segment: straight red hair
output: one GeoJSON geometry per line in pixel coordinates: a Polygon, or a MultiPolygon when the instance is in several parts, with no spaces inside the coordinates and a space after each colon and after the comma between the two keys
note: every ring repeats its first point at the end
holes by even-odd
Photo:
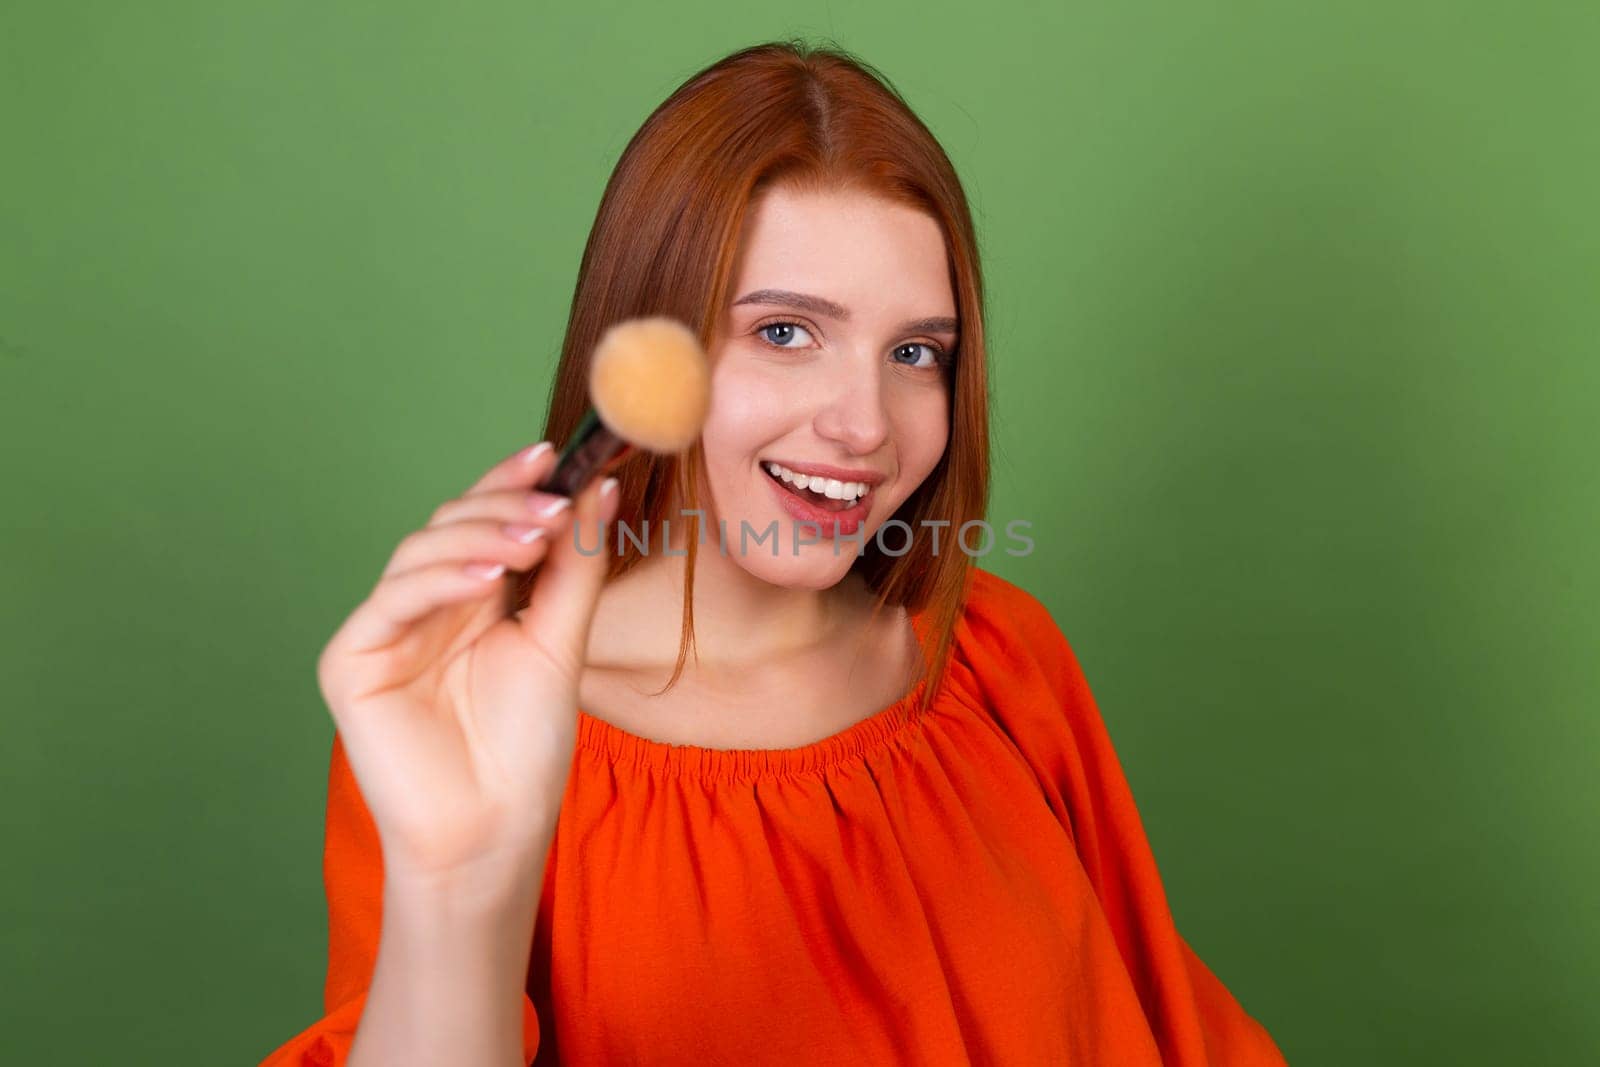
{"type": "MultiPolygon", "coordinates": [[[[893,516],[911,527],[911,546],[898,557],[881,552],[872,537],[854,564],[876,596],[876,610],[890,604],[927,612],[923,653],[924,707],[944,670],[972,562],[955,538],[965,522],[984,518],[988,494],[989,438],[983,291],[974,228],[961,182],[940,144],[885,77],[846,51],[789,40],[755,45],[730,54],[687,79],[652,113],[628,143],[608,181],[582,258],[543,435],[559,445],[575,430],[589,405],[587,385],[592,352],[604,330],[623,319],[666,314],[686,323],[710,349],[730,298],[731,272],[748,206],[759,193],[779,183],[805,191],[860,190],[921,210],[943,228],[960,335],[950,376],[949,442],[940,462],[893,516]],[[925,523],[942,523],[938,553],[925,523]]],[[[617,521],[652,531],[668,519],[686,520],[669,508],[698,508],[697,473],[705,468],[699,441],[677,457],[635,451],[613,471],[620,483],[617,521]]],[[[687,544],[682,643],[670,686],[679,678],[694,640],[692,592],[700,529],[687,544]]],[[[627,538],[608,539],[611,578],[636,565],[646,554],[627,538]]],[[[527,606],[532,575],[520,584],[515,608],[527,606]]],[[[894,530],[884,542],[897,550],[906,538],[894,530]]]]}

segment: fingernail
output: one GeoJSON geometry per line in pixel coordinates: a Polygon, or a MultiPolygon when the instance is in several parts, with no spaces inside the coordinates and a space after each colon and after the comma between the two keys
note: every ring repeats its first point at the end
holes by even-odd
{"type": "Polygon", "coordinates": [[[572,502],[570,497],[561,496],[556,499],[549,502],[538,509],[537,514],[544,517],[553,516],[565,508],[570,507],[572,502]]]}
{"type": "Polygon", "coordinates": [[[519,461],[524,462],[531,462],[553,448],[552,442],[544,441],[530,447],[522,451],[518,456],[519,461]]]}
{"type": "Polygon", "coordinates": [[[507,536],[524,544],[528,544],[545,535],[546,531],[542,528],[513,524],[505,524],[504,529],[507,536]]]}
{"type": "Polygon", "coordinates": [[[602,499],[607,498],[616,491],[618,484],[618,479],[615,477],[608,477],[603,482],[601,486],[600,495],[602,499]]]}

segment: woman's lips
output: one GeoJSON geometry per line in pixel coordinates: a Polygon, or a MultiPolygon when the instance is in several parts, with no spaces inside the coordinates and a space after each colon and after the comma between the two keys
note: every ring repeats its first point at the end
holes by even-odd
{"type": "MultiPolygon", "coordinates": [[[[871,490],[853,506],[842,510],[831,511],[812,502],[780,480],[774,477],[762,467],[761,474],[777,496],[779,504],[789,516],[797,521],[817,524],[821,537],[853,536],[869,514],[875,489],[871,490]]],[[[779,551],[793,551],[792,545],[800,531],[796,530],[789,543],[790,547],[779,551]]]]}

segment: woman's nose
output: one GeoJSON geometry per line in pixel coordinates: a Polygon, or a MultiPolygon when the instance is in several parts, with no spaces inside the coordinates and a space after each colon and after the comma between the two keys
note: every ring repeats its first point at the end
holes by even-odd
{"type": "Polygon", "coordinates": [[[837,362],[829,387],[828,399],[817,413],[813,426],[821,437],[837,441],[854,454],[869,454],[881,446],[889,434],[889,418],[885,408],[883,383],[874,358],[854,357],[837,362]]]}

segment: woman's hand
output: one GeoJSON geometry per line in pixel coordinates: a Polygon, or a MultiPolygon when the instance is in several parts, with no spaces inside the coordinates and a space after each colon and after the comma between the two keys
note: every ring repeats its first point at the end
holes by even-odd
{"type": "Polygon", "coordinates": [[[551,834],[575,751],[578,682],[598,596],[606,576],[607,552],[599,551],[601,527],[616,514],[618,493],[597,480],[571,499],[532,491],[555,468],[556,452],[547,442],[494,465],[469,491],[437,508],[426,526],[403,537],[369,596],[346,619],[318,658],[318,681],[382,843],[387,874],[423,877],[508,873],[534,859],[529,851],[551,834]],[[513,573],[541,565],[526,610],[512,614],[513,573]]]}

